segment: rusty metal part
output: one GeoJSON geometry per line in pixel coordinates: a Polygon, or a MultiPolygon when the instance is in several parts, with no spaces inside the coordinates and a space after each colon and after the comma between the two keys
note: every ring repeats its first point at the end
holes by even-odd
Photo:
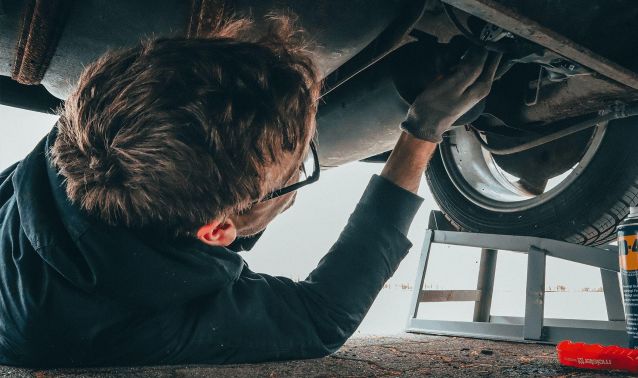
{"type": "Polygon", "coordinates": [[[550,134],[541,136],[537,138],[515,146],[503,147],[502,148],[491,146],[484,142],[477,134],[477,139],[483,146],[488,151],[495,155],[509,155],[518,153],[532,149],[579,132],[584,130],[601,124],[605,124],[610,121],[634,116],[638,115],[638,105],[625,106],[623,103],[607,111],[603,112],[599,115],[575,123],[550,134]]]}
{"type": "Polygon", "coordinates": [[[551,122],[589,113],[595,109],[604,109],[619,101],[629,103],[638,100],[638,92],[604,78],[592,76],[577,76],[565,81],[542,86],[539,93],[539,100],[535,105],[521,107],[519,115],[522,122],[533,122],[538,121],[551,122]]]}
{"type": "Polygon", "coordinates": [[[191,9],[186,35],[189,38],[202,37],[206,37],[218,30],[225,20],[229,18],[233,13],[234,9],[230,1],[224,0],[192,0],[191,9]]]}
{"type": "Polygon", "coordinates": [[[538,79],[538,66],[531,64],[516,64],[500,80],[494,83],[487,103],[486,112],[495,116],[508,125],[516,125],[518,129],[526,130],[539,134],[549,133],[554,123],[563,120],[573,118],[612,106],[617,102],[632,103],[638,101],[638,91],[629,88],[599,75],[586,75],[574,76],[559,82],[553,82],[544,80],[539,92],[537,103],[530,106],[524,105],[525,93],[531,81],[538,79]]]}
{"type": "Polygon", "coordinates": [[[496,0],[503,4],[514,9],[518,13],[523,14],[534,21],[614,62],[634,71],[638,71],[638,57],[632,48],[635,44],[638,33],[638,25],[635,21],[638,17],[638,9],[635,0],[537,0],[530,1],[511,0],[496,0]]]}
{"type": "Polygon", "coordinates": [[[15,59],[12,74],[12,78],[22,84],[35,85],[40,83],[48,67],[62,32],[73,0],[28,0],[25,5],[15,52],[15,59]]]}
{"type": "Polygon", "coordinates": [[[600,55],[520,13],[513,7],[505,5],[503,1],[493,0],[443,0],[444,2],[482,19],[547,48],[596,72],[617,82],[638,90],[638,74],[600,55]]]}

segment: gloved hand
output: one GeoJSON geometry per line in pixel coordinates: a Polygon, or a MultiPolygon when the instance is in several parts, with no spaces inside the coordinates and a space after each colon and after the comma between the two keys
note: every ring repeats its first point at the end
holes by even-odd
{"type": "Polygon", "coordinates": [[[502,54],[490,53],[483,49],[473,48],[468,51],[461,59],[460,63],[451,70],[450,74],[437,78],[427,86],[425,90],[415,99],[408,112],[406,120],[401,124],[401,128],[416,138],[440,144],[444,132],[448,130],[455,121],[468,111],[489,93],[502,54]]]}

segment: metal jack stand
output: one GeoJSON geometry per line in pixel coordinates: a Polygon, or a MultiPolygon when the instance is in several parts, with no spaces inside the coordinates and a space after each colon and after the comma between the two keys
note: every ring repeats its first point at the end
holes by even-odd
{"type": "Polygon", "coordinates": [[[435,334],[531,342],[556,343],[565,339],[590,343],[599,343],[609,345],[628,346],[624,313],[618,276],[619,268],[617,246],[608,246],[601,248],[589,247],[553,240],[534,237],[471,233],[452,231],[440,212],[432,211],[419,263],[406,332],[435,334]],[[545,270],[547,255],[600,268],[608,320],[602,321],[575,319],[558,319],[544,318],[545,270]],[[477,290],[425,290],[424,286],[431,243],[477,247],[482,249],[477,290]],[[528,257],[525,317],[490,316],[490,312],[497,255],[498,250],[526,253],[528,257]],[[471,301],[475,302],[473,321],[457,321],[416,319],[420,302],[471,301]]]}

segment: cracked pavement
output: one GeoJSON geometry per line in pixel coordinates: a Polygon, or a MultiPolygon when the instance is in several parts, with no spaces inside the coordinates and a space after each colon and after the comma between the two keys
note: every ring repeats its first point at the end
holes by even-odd
{"type": "Polygon", "coordinates": [[[390,336],[354,336],[336,354],[318,359],[242,365],[194,365],[81,369],[64,369],[42,370],[0,367],[0,376],[35,377],[96,377],[207,377],[212,376],[235,377],[414,377],[430,376],[435,377],[536,377],[594,377],[627,376],[619,372],[590,371],[564,367],[558,364],[554,346],[493,341],[466,338],[408,334],[390,336]]]}

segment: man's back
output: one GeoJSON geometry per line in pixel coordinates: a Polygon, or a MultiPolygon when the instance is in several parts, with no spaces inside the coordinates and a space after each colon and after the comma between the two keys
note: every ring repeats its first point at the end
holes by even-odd
{"type": "Polygon", "coordinates": [[[60,178],[45,157],[46,144],[43,140],[20,164],[4,171],[0,188],[1,250],[2,330],[0,336],[1,361],[6,364],[62,366],[77,365],[99,365],[109,361],[119,361],[123,364],[165,360],[178,346],[180,338],[170,332],[181,332],[181,326],[187,321],[186,304],[195,298],[214,293],[238,276],[243,266],[242,257],[220,248],[211,255],[211,248],[199,248],[199,244],[180,239],[178,246],[143,238],[123,230],[105,226],[87,219],[66,199],[60,178]]]}

